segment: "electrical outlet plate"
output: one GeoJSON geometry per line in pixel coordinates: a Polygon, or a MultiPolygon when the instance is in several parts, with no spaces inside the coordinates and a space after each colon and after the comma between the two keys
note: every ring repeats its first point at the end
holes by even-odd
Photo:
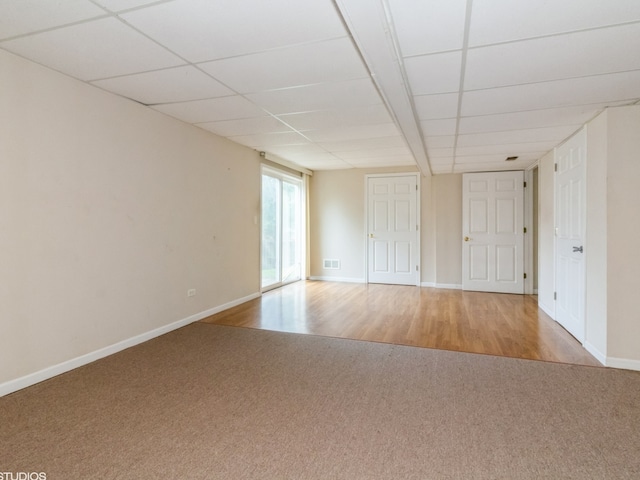
{"type": "Polygon", "coordinates": [[[196,289],[189,289],[187,292],[187,296],[190,297],[192,297],[196,295],[196,289]]]}

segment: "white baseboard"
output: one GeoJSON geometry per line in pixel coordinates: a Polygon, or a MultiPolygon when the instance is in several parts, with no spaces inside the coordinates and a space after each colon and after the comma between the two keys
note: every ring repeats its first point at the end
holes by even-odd
{"type": "Polygon", "coordinates": [[[230,308],[261,296],[259,292],[198,313],[172,323],[124,340],[111,345],[52,366],[10,381],[0,384],[0,397],[33,385],[92,362],[152,339],[230,308]]]}
{"type": "Polygon", "coordinates": [[[603,365],[607,365],[607,360],[606,355],[602,354],[598,349],[588,342],[584,342],[583,347],[593,356],[603,365]]]}
{"type": "Polygon", "coordinates": [[[538,307],[545,313],[554,320],[555,320],[555,312],[544,304],[540,302],[538,302],[538,307]]]}
{"type": "Polygon", "coordinates": [[[613,357],[607,357],[605,365],[609,367],[623,369],[631,370],[640,371],[640,360],[624,359],[613,357]]]}
{"type": "Polygon", "coordinates": [[[436,286],[435,282],[421,282],[420,286],[423,287],[435,288],[436,286]]]}
{"type": "Polygon", "coordinates": [[[308,280],[321,281],[339,282],[354,283],[365,283],[365,279],[363,278],[336,277],[332,276],[310,276],[308,280]]]}
{"type": "Polygon", "coordinates": [[[448,284],[436,283],[435,286],[435,288],[444,289],[453,289],[462,290],[462,285],[460,284],[448,284]]]}

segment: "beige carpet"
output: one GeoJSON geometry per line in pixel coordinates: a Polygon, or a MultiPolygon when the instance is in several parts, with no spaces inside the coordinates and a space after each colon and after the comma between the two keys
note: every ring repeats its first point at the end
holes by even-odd
{"type": "Polygon", "coordinates": [[[68,479],[593,479],[640,479],[640,373],[532,361],[203,324],[189,326],[74,371],[0,399],[0,472],[46,472],[47,480],[68,479]]]}

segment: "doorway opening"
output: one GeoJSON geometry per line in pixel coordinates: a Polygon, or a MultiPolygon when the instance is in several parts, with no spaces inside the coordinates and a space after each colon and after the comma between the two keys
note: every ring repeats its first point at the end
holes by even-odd
{"type": "Polygon", "coordinates": [[[262,166],[261,251],[261,288],[263,292],[301,279],[304,254],[304,235],[303,200],[304,196],[302,179],[271,167],[262,166]]]}

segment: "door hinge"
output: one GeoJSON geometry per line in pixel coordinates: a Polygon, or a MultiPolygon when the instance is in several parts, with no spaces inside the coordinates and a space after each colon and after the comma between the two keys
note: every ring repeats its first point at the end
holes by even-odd
{"type": "Polygon", "coordinates": [[[525,180],[524,182],[524,188],[528,187],[527,186],[527,182],[525,180]]]}
{"type": "Polygon", "coordinates": [[[416,271],[419,271],[419,267],[420,266],[416,265],[416,271]]]}
{"type": "Polygon", "coordinates": [[[557,300],[557,292],[554,292],[553,299],[554,297],[554,301],[557,300]]]}
{"type": "Polygon", "coordinates": [[[416,231],[419,231],[419,225],[416,225],[416,231]]]}
{"type": "Polygon", "coordinates": [[[418,190],[418,186],[416,183],[415,187],[416,191],[418,190]]]}
{"type": "Polygon", "coordinates": [[[523,233],[527,234],[525,233],[527,233],[527,229],[525,226],[523,229],[523,233]]]}
{"type": "Polygon", "coordinates": [[[554,165],[554,172],[557,172],[558,170],[558,165],[556,162],[554,165]]]}
{"type": "Polygon", "coordinates": [[[524,279],[528,278],[527,277],[527,275],[525,272],[524,274],[524,279]]]}

